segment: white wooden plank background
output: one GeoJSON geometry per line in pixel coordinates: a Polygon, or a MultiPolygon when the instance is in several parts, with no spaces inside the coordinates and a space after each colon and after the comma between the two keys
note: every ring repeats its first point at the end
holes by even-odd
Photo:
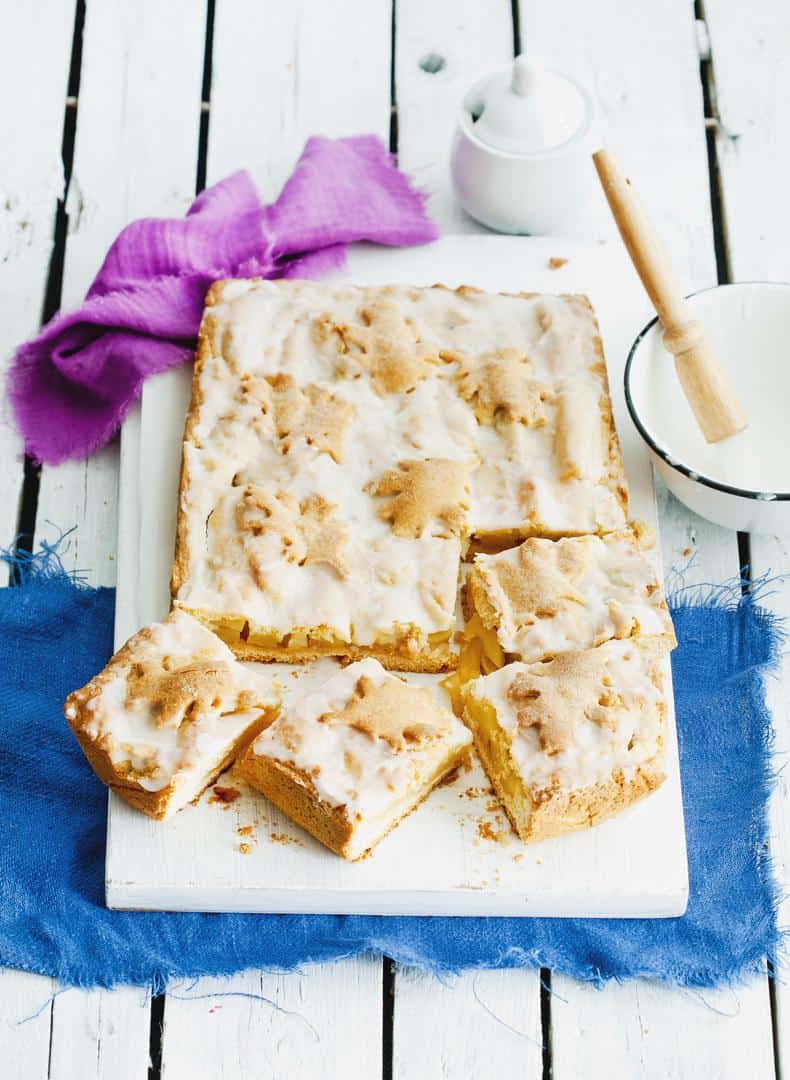
{"type": "Polygon", "coordinates": [[[370,956],[353,961],[308,968],[302,973],[277,974],[248,972],[229,980],[203,978],[183,992],[177,988],[166,997],[162,1076],[166,1080],[232,1080],[244,1076],[290,1078],[329,1076],[369,1078],[377,1075],[381,1067],[382,1012],[381,1007],[381,961],[370,956]]]}
{"type": "MultiPolygon", "coordinates": [[[[697,996],[643,983],[596,990],[553,977],[551,1056],[542,1054],[540,997],[536,972],[487,972],[442,983],[411,969],[397,969],[395,983],[392,1069],[395,1077],[494,1076],[518,1061],[518,1072],[535,1077],[551,1064],[555,1075],[665,1076],[770,1077],[774,1072],[767,981],[759,978],[737,992],[697,996]]],[[[87,15],[64,283],[64,304],[78,300],[112,237],[131,216],[181,212],[194,189],[206,5],[91,0],[87,15]]],[[[274,196],[308,134],[389,130],[391,0],[349,0],[340,7],[313,0],[285,5],[217,0],[208,155],[209,182],[236,167],[250,166],[266,198],[274,196]]],[[[693,5],[687,0],[634,4],[565,0],[552,4],[520,4],[522,42],[582,76],[594,70],[611,137],[656,215],[690,288],[715,281],[710,199],[693,5]]],[[[167,996],[162,1059],[164,1076],[334,1074],[376,1076],[382,1060],[382,964],[368,958],[285,976],[250,974],[167,996]],[[215,991],[259,994],[295,1012],[292,1016],[254,998],[218,996],[215,991]]],[[[780,0],[750,6],[705,0],[721,125],[716,139],[730,264],[735,278],[788,278],[786,194],[790,141],[781,108],[790,96],[789,8],[780,0]]],[[[8,5],[0,48],[0,99],[25,105],[0,111],[0,136],[20,152],[4,155],[0,205],[0,288],[7,299],[1,355],[32,331],[40,314],[60,174],[59,153],[74,4],[8,5]],[[35,40],[35,67],[23,45],[35,40]]],[[[512,46],[510,3],[396,0],[395,72],[400,160],[431,193],[431,211],[447,230],[478,228],[455,209],[446,185],[446,156],[457,99],[478,73],[506,60],[512,46]],[[434,75],[419,66],[431,53],[445,61],[434,75]]],[[[63,993],[48,1004],[52,981],[5,971],[0,974],[0,1053],[8,1076],[142,1076],[148,1062],[149,1008],[139,991],[63,993]]],[[[60,526],[82,525],[68,557],[97,583],[114,582],[116,453],[113,447],[85,465],[43,471],[36,531],[44,536],[47,517],[60,526]]],[[[697,556],[689,580],[722,580],[737,570],[736,537],[696,519],[665,494],[662,513],[662,541],[667,565],[697,556]]],[[[17,440],[0,417],[0,525],[3,541],[12,536],[22,473],[17,440]]],[[[790,802],[784,781],[773,804],[774,853],[785,885],[790,857],[790,802]]],[[[790,537],[752,538],[754,570],[790,571],[790,537]]],[[[780,984],[775,995],[780,1059],[788,1062],[787,997],[780,984]]],[[[785,731],[790,671],[770,689],[785,731]]],[[[588,232],[610,228],[601,205],[578,224],[588,232]]],[[[773,600],[777,610],[790,615],[790,586],[783,586],[773,600]]]]}
{"type": "MultiPolygon", "coordinates": [[[[783,104],[790,100],[790,7],[781,0],[768,0],[749,13],[722,0],[705,0],[715,76],[716,106],[721,121],[716,136],[720,166],[730,267],[735,280],[790,280],[790,219],[787,213],[787,179],[790,168],[790,133],[782,118],[783,104]]],[[[784,900],[780,909],[779,924],[786,927],[790,921],[790,903],[786,900],[790,878],[790,781],[787,770],[790,739],[790,661],[786,654],[778,677],[766,682],[776,730],[776,751],[782,768],[774,794],[771,816],[771,851],[784,900]]],[[[790,575],[790,534],[774,536],[756,535],[751,538],[752,575],[790,575]]],[[[790,1070],[790,992],[784,979],[774,983],[774,1026],[780,1069],[790,1070]]],[[[766,604],[782,617],[790,619],[790,576],[772,586],[766,604]]]]}
{"type": "MultiPolygon", "coordinates": [[[[0,294],[3,298],[3,320],[0,329],[0,376],[4,385],[6,363],[13,347],[36,331],[41,318],[58,199],[62,193],[63,174],[60,159],[61,140],[74,18],[74,5],[54,0],[44,4],[15,7],[15,33],[0,35],[0,123],[0,144],[3,148],[3,165],[0,174],[0,294]],[[35,41],[35,49],[20,49],[19,40],[35,41]],[[24,109],[7,107],[22,98],[27,102],[24,109]]],[[[56,987],[51,979],[0,970],[0,1059],[10,1075],[46,1076],[51,1009],[46,1003],[56,987]],[[43,1006],[43,1011],[33,1020],[25,1020],[43,1006]]],[[[23,475],[22,450],[3,394],[0,406],[0,548],[11,544],[16,530],[23,475]]],[[[0,586],[7,582],[6,567],[0,567],[0,586]]]]}
{"type": "MultiPolygon", "coordinates": [[[[74,4],[58,0],[48,0],[36,5],[14,6],[14,33],[0,34],[0,145],[3,149],[0,173],[0,295],[3,299],[3,320],[0,329],[0,384],[5,385],[5,370],[12,349],[36,330],[40,323],[58,198],[62,195],[63,173],[60,158],[61,140],[74,18],[74,4]],[[35,49],[20,49],[19,41],[35,42],[35,49]],[[11,106],[23,99],[25,108],[11,106]]],[[[22,450],[4,393],[0,402],[0,546],[5,546],[15,535],[23,477],[22,450]]],[[[0,567],[0,585],[7,583],[6,567],[0,567]]]]}

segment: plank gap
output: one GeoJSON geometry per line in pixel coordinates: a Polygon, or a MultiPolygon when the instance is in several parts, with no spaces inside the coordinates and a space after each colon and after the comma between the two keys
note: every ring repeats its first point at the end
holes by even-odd
{"type": "Polygon", "coordinates": [[[768,959],[767,964],[769,1005],[772,1036],[772,1045],[776,1080],[782,1080],[784,1071],[782,1066],[781,1047],[779,1029],[779,1019],[777,999],[777,981],[778,975],[774,964],[768,959]]]}
{"type": "Polygon", "coordinates": [[[74,23],[61,144],[61,155],[63,167],[63,193],[57,204],[52,253],[49,264],[42,311],[42,324],[48,322],[60,309],[66,241],[68,229],[68,215],[66,211],[66,200],[72,173],[78,114],[78,98],[81,74],[83,36],[86,11],[86,0],[77,0],[74,23]],[[74,104],[69,104],[70,98],[74,104]]]}
{"type": "Polygon", "coordinates": [[[149,1046],[149,1057],[148,1080],[160,1080],[162,1067],[163,1033],[164,1027],[165,1005],[165,994],[152,995],[150,1005],[149,1046]]]}
{"type": "Polygon", "coordinates": [[[52,1073],[52,1060],[53,1044],[54,1022],[54,996],[49,1005],[49,1028],[48,1045],[47,1068],[47,1077],[50,1078],[52,1073]]]}
{"type": "Polygon", "coordinates": [[[389,152],[397,157],[398,147],[398,116],[396,82],[396,20],[397,16],[396,7],[397,0],[392,0],[390,34],[391,38],[390,59],[390,110],[389,133],[389,152]]]}
{"type": "Polygon", "coordinates": [[[522,50],[521,45],[521,32],[520,15],[519,0],[511,0],[512,25],[513,41],[513,54],[515,58],[520,55],[522,50]]]}
{"type": "Polygon", "coordinates": [[[200,193],[205,187],[206,182],[212,75],[215,10],[216,0],[207,0],[206,17],[206,29],[201,94],[197,168],[196,177],[196,193],[200,193]]]}
{"type": "MultiPolygon", "coordinates": [[[[51,253],[48,266],[41,313],[41,326],[46,323],[59,311],[62,295],[62,286],[68,228],[68,215],[66,211],[66,199],[72,174],[78,111],[78,98],[81,73],[83,36],[86,11],[86,0],[77,0],[75,11],[61,142],[61,156],[63,168],[63,192],[57,203],[51,253]]],[[[40,466],[26,454],[24,458],[23,481],[13,545],[13,553],[32,552],[35,529],[40,481],[40,466]]],[[[17,569],[13,568],[9,579],[12,586],[20,583],[17,569]]]]}
{"type": "MultiPolygon", "coordinates": [[[[715,70],[711,54],[700,58],[700,76],[702,88],[710,196],[717,277],[718,284],[730,283],[733,279],[728,237],[726,213],[718,152],[717,136],[719,128],[715,70]]],[[[707,28],[704,0],[695,0],[695,15],[707,28]]]]}
{"type": "Polygon", "coordinates": [[[395,962],[385,955],[382,959],[382,1080],[393,1080],[394,1019],[396,982],[395,962]]]}
{"type": "Polygon", "coordinates": [[[739,562],[739,570],[742,583],[741,588],[743,596],[749,593],[752,582],[751,565],[752,565],[751,554],[751,539],[749,533],[741,532],[737,532],[737,539],[739,562]]]}
{"type": "Polygon", "coordinates": [[[542,967],[539,972],[540,986],[540,1013],[542,1056],[542,1080],[553,1080],[552,1030],[551,1020],[552,976],[550,970],[542,967]]]}
{"type": "MultiPolygon", "coordinates": [[[[38,498],[40,483],[41,466],[35,463],[31,457],[24,455],[23,482],[17,521],[16,533],[13,543],[14,554],[28,553],[32,552],[36,521],[38,498]]],[[[12,564],[10,578],[11,586],[20,584],[19,568],[12,564]]]]}

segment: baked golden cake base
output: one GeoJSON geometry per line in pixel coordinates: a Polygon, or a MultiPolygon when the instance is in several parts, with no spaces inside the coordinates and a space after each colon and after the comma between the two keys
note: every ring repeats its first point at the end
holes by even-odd
{"type": "Polygon", "coordinates": [[[249,784],[263,794],[286,815],[336,854],[351,861],[356,861],[366,856],[407,817],[417,809],[433,790],[469,756],[469,747],[451,753],[437,769],[434,775],[426,780],[419,795],[404,809],[393,816],[367,848],[361,851],[354,847],[355,825],[344,806],[331,806],[320,799],[308,774],[287,764],[257,756],[250,749],[242,760],[239,772],[249,784]]]}
{"type": "Polygon", "coordinates": [[[186,611],[220,638],[232,651],[239,660],[302,664],[329,657],[339,657],[352,661],[369,657],[377,660],[389,670],[437,673],[454,670],[458,660],[458,654],[450,649],[450,632],[431,635],[436,640],[420,645],[407,636],[393,646],[361,646],[333,640],[328,628],[320,627],[308,631],[297,630],[279,642],[274,634],[252,628],[248,620],[241,618],[223,618],[209,612],[181,609],[186,611]]]}
{"type": "Polygon", "coordinates": [[[236,662],[227,646],[183,611],[171,613],[164,622],[143,628],[114,655],[100,674],[67,698],[64,711],[70,727],[98,778],[134,808],[155,819],[167,818],[197,798],[277,715],[279,696],[271,679],[252,673],[236,662]]]}
{"type": "Polygon", "coordinates": [[[241,775],[298,824],[336,854],[352,861],[363,857],[424,800],[433,788],[468,756],[471,740],[469,733],[438,701],[429,689],[411,686],[385,671],[376,661],[368,658],[343,669],[318,690],[298,700],[251,745],[240,764],[241,775]]]}
{"type": "Polygon", "coordinates": [[[565,654],[549,662],[529,664],[514,663],[470,683],[463,689],[464,719],[474,736],[476,748],[487,774],[518,836],[527,843],[592,826],[614,815],[656,789],[665,779],[663,762],[666,704],[662,666],[667,651],[655,642],[612,641],[592,650],[565,654]]]}
{"type": "Polygon", "coordinates": [[[250,744],[264,728],[276,718],[277,712],[276,708],[267,708],[229,747],[222,757],[206,763],[202,776],[192,796],[185,800],[179,797],[177,784],[172,782],[158,791],[147,791],[135,780],[124,775],[113,762],[109,753],[81,730],[72,725],[72,730],[88,762],[98,778],[112,791],[128,804],[152,819],[161,820],[167,819],[190,803],[196,802],[209,786],[245,752],[250,744]]]}

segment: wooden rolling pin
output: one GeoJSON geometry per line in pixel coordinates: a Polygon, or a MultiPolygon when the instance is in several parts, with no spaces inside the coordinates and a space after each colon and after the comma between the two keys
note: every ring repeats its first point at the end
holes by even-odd
{"type": "Polygon", "coordinates": [[[610,152],[603,148],[594,154],[593,158],[603,189],[628,252],[663,326],[663,344],[674,355],[676,370],[683,390],[707,442],[715,443],[732,436],[746,427],[748,420],[728,376],[706,340],[702,324],[693,318],[689,307],[679,288],[668,259],[647,215],[634,194],[629,181],[610,152]]]}

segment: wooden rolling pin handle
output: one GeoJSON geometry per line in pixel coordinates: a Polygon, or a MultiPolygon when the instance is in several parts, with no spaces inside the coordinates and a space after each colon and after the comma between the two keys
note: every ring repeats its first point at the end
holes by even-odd
{"type": "Polygon", "coordinates": [[[704,332],[702,324],[697,320],[688,321],[665,327],[663,331],[662,340],[666,349],[676,357],[697,347],[704,339],[704,332]]]}
{"type": "Polygon", "coordinates": [[[666,254],[647,215],[634,194],[629,181],[610,152],[604,149],[593,154],[593,160],[612,213],[635,268],[661,320],[665,347],[675,356],[676,367],[682,387],[705,439],[713,443],[733,435],[747,426],[747,419],[728,376],[706,341],[702,325],[690,317],[689,307],[679,289],[666,254]]]}

